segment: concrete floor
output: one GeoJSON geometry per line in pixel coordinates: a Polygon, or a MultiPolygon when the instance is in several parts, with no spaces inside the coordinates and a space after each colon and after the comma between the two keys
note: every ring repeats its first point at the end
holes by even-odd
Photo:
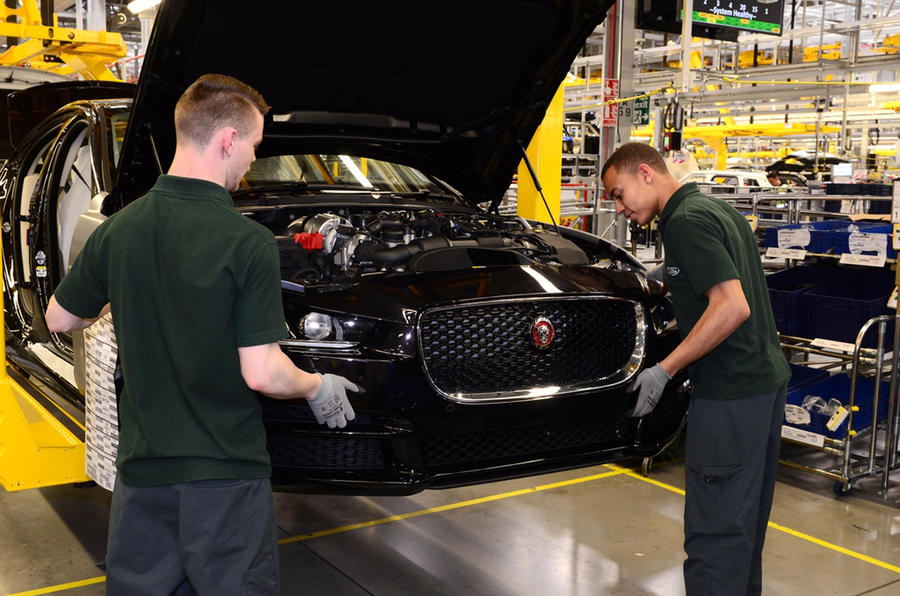
{"type": "MultiPolygon", "coordinates": [[[[276,494],[277,517],[284,537],[280,547],[283,593],[345,595],[385,594],[548,595],[683,595],[682,570],[683,465],[677,462],[656,464],[649,479],[615,466],[600,466],[512,481],[441,491],[429,491],[409,497],[342,497],[276,494]]],[[[764,557],[764,595],[900,595],[900,510],[852,496],[839,498],[832,493],[830,481],[784,469],[779,480],[764,557]]],[[[0,596],[35,594],[95,595],[104,593],[103,574],[96,564],[104,559],[109,494],[102,489],[69,486],[0,494],[0,596]]]]}

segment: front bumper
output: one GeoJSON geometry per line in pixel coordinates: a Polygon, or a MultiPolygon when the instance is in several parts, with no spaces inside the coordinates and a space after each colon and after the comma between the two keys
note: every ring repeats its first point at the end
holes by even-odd
{"type": "Polygon", "coordinates": [[[681,428],[690,394],[687,383],[672,383],[654,413],[640,420],[626,416],[635,398],[621,388],[526,402],[498,404],[458,404],[433,391],[416,359],[313,358],[292,353],[297,365],[346,376],[366,389],[364,393],[350,395],[357,417],[346,428],[331,430],[316,424],[305,402],[264,401],[264,415],[273,467],[273,484],[280,490],[358,494],[407,495],[429,488],[444,488],[500,480],[658,454],[681,428]]]}

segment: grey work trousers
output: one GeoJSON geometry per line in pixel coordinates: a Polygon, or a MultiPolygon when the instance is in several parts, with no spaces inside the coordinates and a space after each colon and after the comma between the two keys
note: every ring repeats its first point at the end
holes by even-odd
{"type": "Polygon", "coordinates": [[[106,565],[107,579],[107,594],[127,596],[163,596],[192,594],[215,596],[235,594],[280,595],[277,531],[271,485],[269,479],[228,479],[199,481],[143,488],[129,487],[117,479],[111,506],[106,565]]]}
{"type": "Polygon", "coordinates": [[[685,537],[684,547],[688,558],[683,565],[687,596],[723,595],[728,596],[759,595],[762,588],[762,551],[773,498],[784,411],[786,388],[782,387],[774,392],[754,397],[731,400],[696,399],[691,402],[687,425],[685,466],[686,472],[685,537]]]}

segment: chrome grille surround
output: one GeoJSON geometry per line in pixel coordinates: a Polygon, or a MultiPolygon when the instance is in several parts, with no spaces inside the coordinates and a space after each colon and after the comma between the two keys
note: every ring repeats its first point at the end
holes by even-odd
{"type": "Polygon", "coordinates": [[[430,309],[422,313],[417,323],[420,357],[430,384],[441,395],[450,401],[472,404],[526,401],[612,388],[628,382],[635,374],[644,358],[647,323],[643,307],[636,301],[607,296],[547,296],[543,297],[480,301],[430,309]],[[557,330],[554,343],[546,349],[536,349],[531,338],[532,322],[540,315],[549,319],[557,330]]]}

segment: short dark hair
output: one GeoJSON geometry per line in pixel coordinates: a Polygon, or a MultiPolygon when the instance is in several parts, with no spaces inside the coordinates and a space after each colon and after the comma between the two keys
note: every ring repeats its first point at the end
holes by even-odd
{"type": "Polygon", "coordinates": [[[198,78],[182,95],[176,105],[174,117],[177,136],[179,140],[186,140],[195,145],[204,146],[208,144],[215,132],[226,126],[232,126],[242,134],[248,134],[254,122],[253,113],[266,114],[270,108],[260,93],[248,85],[232,77],[219,74],[205,74],[198,78]]]}
{"type": "Polygon", "coordinates": [[[648,144],[640,142],[629,142],[620,146],[606,161],[601,172],[601,180],[611,166],[617,170],[631,174],[636,173],[641,163],[646,164],[656,171],[663,173],[668,173],[668,169],[660,153],[654,148],[648,144]]]}

